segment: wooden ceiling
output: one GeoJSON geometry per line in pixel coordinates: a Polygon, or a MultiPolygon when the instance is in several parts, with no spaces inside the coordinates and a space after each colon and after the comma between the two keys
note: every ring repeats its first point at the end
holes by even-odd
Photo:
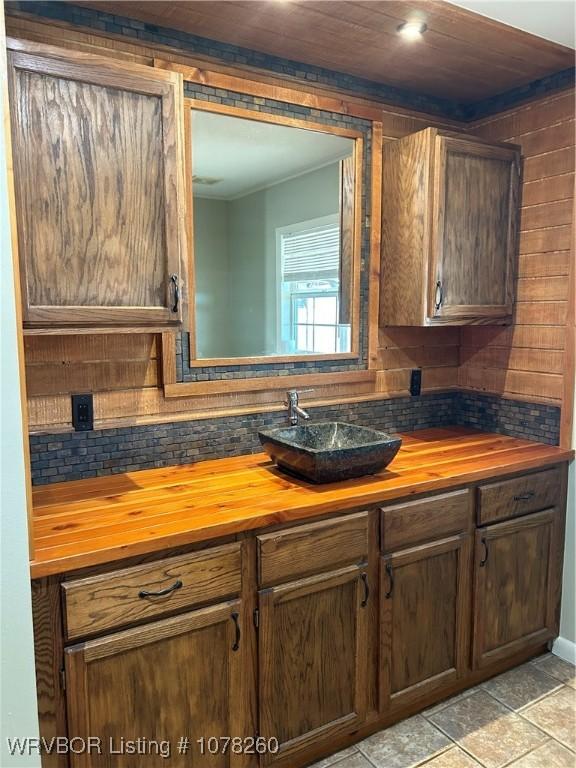
{"type": "Polygon", "coordinates": [[[573,66],[575,51],[439,0],[196,0],[132,2],[123,0],[89,1],[80,3],[92,8],[293,60],[334,70],[436,97],[471,104],[573,66]],[[406,42],[396,33],[400,22],[413,19],[423,20],[429,29],[421,40],[406,42]]]}

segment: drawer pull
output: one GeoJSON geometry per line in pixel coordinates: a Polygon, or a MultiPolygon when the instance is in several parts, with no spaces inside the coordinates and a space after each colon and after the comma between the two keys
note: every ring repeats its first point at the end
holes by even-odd
{"type": "Polygon", "coordinates": [[[385,594],[385,599],[389,599],[392,595],[394,586],[394,579],[392,566],[388,563],[386,566],[386,571],[388,578],[389,582],[389,586],[388,590],[385,594]]]}
{"type": "Polygon", "coordinates": [[[143,599],[150,597],[160,597],[165,596],[181,588],[183,585],[182,581],[178,580],[168,588],[155,592],[145,590],[141,590],[138,594],[139,598],[143,599]]]}
{"type": "Polygon", "coordinates": [[[486,564],[488,560],[488,547],[486,538],[482,538],[481,542],[484,548],[484,556],[479,563],[480,567],[485,567],[486,564]]]}
{"type": "Polygon", "coordinates": [[[535,496],[535,492],[533,491],[529,491],[518,495],[513,496],[514,501],[525,501],[530,499],[534,497],[535,496]]]}
{"type": "Polygon", "coordinates": [[[366,573],[362,573],[360,577],[363,583],[364,587],[364,598],[361,603],[361,607],[366,607],[368,602],[370,592],[368,584],[367,575],[366,573]]]}
{"type": "Polygon", "coordinates": [[[235,641],[232,647],[232,651],[238,651],[240,642],[241,634],[239,623],[239,615],[236,611],[231,614],[231,618],[235,625],[235,641]]]}

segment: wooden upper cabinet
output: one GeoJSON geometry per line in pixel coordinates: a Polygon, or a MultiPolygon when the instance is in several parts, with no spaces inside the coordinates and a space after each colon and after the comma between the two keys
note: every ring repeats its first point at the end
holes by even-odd
{"type": "Polygon", "coordinates": [[[44,46],[33,46],[33,52],[11,51],[9,55],[14,167],[24,323],[28,328],[76,328],[178,325],[182,318],[181,286],[185,244],[183,181],[182,94],[181,76],[147,67],[44,46]]]}
{"type": "Polygon", "coordinates": [[[511,319],[513,307],[520,177],[520,148],[510,144],[493,144],[468,136],[430,128],[386,145],[384,149],[383,175],[382,253],[380,320],[382,326],[414,326],[448,324],[505,323],[511,319]]]}

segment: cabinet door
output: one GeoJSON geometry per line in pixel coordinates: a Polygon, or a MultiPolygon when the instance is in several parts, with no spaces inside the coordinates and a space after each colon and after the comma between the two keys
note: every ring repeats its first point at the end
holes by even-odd
{"type": "Polygon", "coordinates": [[[471,589],[471,538],[467,535],[457,535],[435,542],[400,551],[381,558],[381,663],[380,690],[382,710],[403,706],[433,691],[440,690],[465,674],[469,666],[469,636],[471,589]]]}
{"type": "Polygon", "coordinates": [[[489,526],[476,532],[475,557],[475,596],[473,649],[474,667],[480,668],[531,646],[541,645],[555,636],[556,589],[555,582],[555,556],[561,562],[562,555],[561,548],[557,543],[557,528],[556,521],[559,516],[554,509],[489,526]]]}
{"type": "Polygon", "coordinates": [[[320,738],[344,729],[351,729],[360,724],[365,716],[367,701],[367,606],[369,595],[366,572],[361,566],[350,566],[338,570],[263,590],[259,594],[260,616],[259,644],[261,736],[278,738],[280,749],[277,755],[264,755],[264,765],[303,748],[320,738]]]}
{"type": "Polygon", "coordinates": [[[101,738],[102,753],[72,755],[71,765],[89,768],[153,765],[222,767],[238,765],[240,757],[229,752],[203,755],[197,739],[204,737],[246,736],[254,734],[253,726],[244,722],[248,708],[243,697],[242,669],[245,664],[240,627],[240,600],[192,612],[85,643],[66,650],[67,703],[70,736],[101,738]],[[128,741],[138,739],[170,741],[170,759],[122,753],[128,741]],[[178,754],[178,739],[189,737],[189,747],[186,753],[178,754]]]}
{"type": "Polygon", "coordinates": [[[431,264],[429,270],[428,317],[448,321],[452,318],[488,319],[512,315],[513,281],[520,174],[519,156],[516,150],[445,136],[436,136],[434,147],[434,199],[433,206],[431,264]]]}
{"type": "Polygon", "coordinates": [[[147,67],[109,61],[100,57],[51,49],[51,57],[14,51],[10,55],[11,111],[24,321],[30,326],[170,325],[181,321],[182,311],[178,297],[184,234],[182,165],[181,84],[177,76],[147,67]]]}

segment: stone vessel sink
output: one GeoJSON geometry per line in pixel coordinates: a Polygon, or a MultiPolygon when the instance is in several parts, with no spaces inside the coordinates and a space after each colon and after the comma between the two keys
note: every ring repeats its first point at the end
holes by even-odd
{"type": "Polygon", "coordinates": [[[329,483],[375,473],[387,466],[395,456],[401,446],[401,439],[371,428],[339,422],[320,422],[259,431],[259,437],[264,450],[281,469],[316,483],[329,483]]]}

